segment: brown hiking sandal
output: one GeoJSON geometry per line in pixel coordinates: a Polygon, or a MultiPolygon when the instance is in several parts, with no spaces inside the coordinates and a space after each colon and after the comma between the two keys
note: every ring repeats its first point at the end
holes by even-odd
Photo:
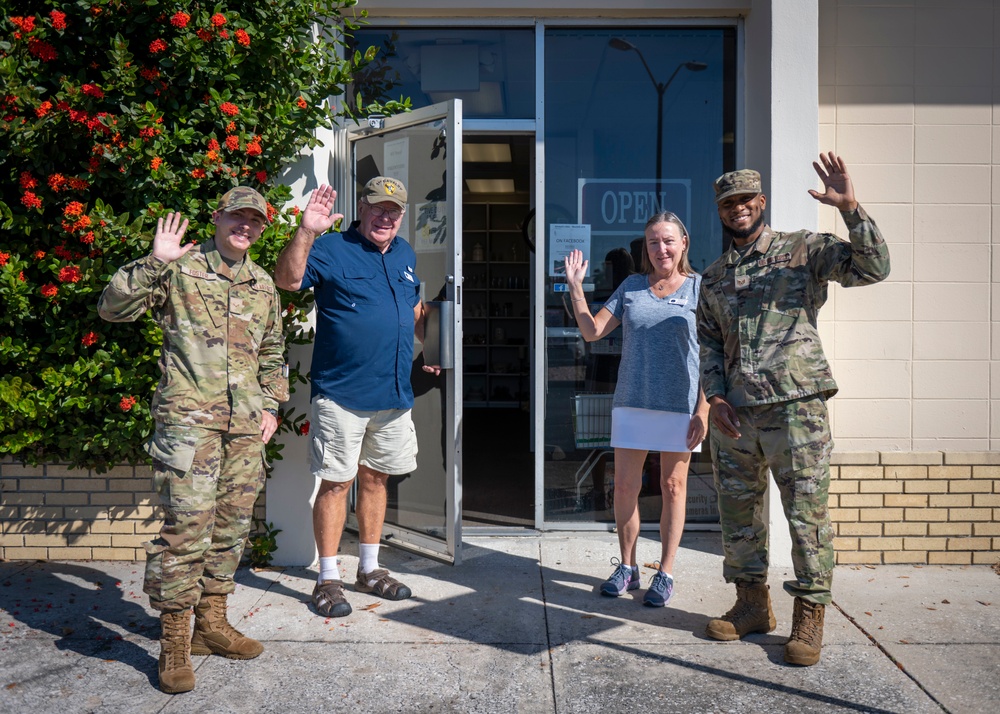
{"type": "Polygon", "coordinates": [[[388,570],[378,569],[364,575],[359,568],[357,575],[356,589],[361,592],[370,593],[388,600],[401,600],[410,598],[412,594],[409,588],[390,576],[388,570]],[[369,581],[373,582],[369,586],[369,581]]]}
{"type": "Polygon", "coordinates": [[[325,580],[316,584],[313,591],[311,601],[318,614],[327,617],[343,617],[348,615],[353,611],[346,599],[343,589],[343,582],[339,580],[325,580]]]}

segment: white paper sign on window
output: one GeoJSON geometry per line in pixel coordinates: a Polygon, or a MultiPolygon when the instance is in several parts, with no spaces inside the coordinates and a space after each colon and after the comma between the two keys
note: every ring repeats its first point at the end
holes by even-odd
{"type": "MultiPolygon", "coordinates": [[[[551,224],[549,231],[549,276],[554,277],[561,277],[565,275],[565,268],[564,259],[572,250],[577,249],[581,251],[585,260],[590,260],[591,234],[591,226],[587,224],[551,224]]],[[[588,266],[587,276],[591,275],[589,264],[588,266]]]]}

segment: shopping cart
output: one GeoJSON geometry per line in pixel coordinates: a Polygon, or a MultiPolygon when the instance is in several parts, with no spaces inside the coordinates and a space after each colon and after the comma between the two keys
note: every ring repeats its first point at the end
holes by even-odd
{"type": "Polygon", "coordinates": [[[573,418],[575,445],[577,449],[591,449],[575,474],[576,496],[578,509],[582,508],[581,488],[584,481],[590,476],[603,454],[610,452],[611,416],[613,393],[601,393],[597,394],[578,394],[574,396],[573,418]]]}

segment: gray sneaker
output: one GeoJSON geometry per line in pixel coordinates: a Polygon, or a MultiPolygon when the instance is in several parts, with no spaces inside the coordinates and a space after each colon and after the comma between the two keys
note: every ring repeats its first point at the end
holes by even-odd
{"type": "Polygon", "coordinates": [[[601,594],[610,597],[617,597],[624,594],[628,591],[636,589],[640,587],[640,580],[638,568],[634,568],[613,558],[611,563],[617,567],[614,572],[607,581],[602,584],[600,590],[601,594]]]}
{"type": "Polygon", "coordinates": [[[674,589],[674,582],[672,577],[666,574],[661,571],[657,571],[652,578],[648,589],[643,599],[643,604],[647,606],[656,607],[663,607],[668,603],[672,596],[674,589]]]}

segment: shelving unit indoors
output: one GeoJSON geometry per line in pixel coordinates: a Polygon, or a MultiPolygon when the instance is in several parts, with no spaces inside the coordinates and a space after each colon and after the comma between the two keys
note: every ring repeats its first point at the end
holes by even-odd
{"type": "Polygon", "coordinates": [[[464,290],[464,403],[466,407],[517,407],[529,400],[528,370],[529,366],[530,305],[530,279],[528,248],[522,236],[520,225],[528,211],[526,203],[483,203],[464,203],[463,260],[464,290]]]}

